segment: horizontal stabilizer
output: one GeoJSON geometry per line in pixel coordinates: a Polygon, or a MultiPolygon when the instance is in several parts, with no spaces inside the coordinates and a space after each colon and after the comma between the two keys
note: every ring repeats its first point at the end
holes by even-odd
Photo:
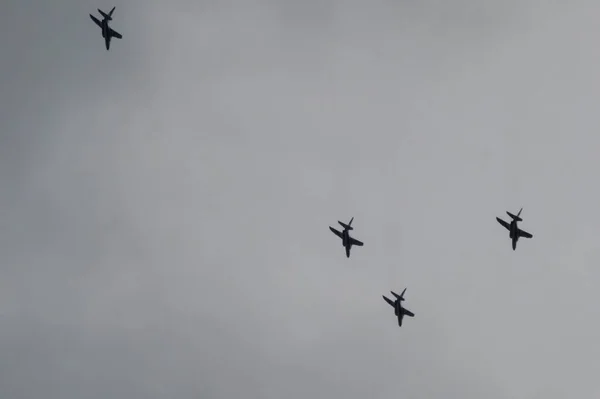
{"type": "Polygon", "coordinates": [[[342,223],[344,222],[338,221],[338,222],[341,226],[348,230],[353,230],[353,227],[351,227],[352,223],[354,218],[352,217],[348,224],[342,223]]]}
{"type": "Polygon", "coordinates": [[[112,15],[116,7],[112,7],[114,8],[107,14],[102,11],[103,10],[98,9],[98,11],[103,17],[104,18],[108,20],[112,20],[112,15]]]}
{"type": "Polygon", "coordinates": [[[518,221],[522,221],[522,217],[521,219],[520,215],[522,211],[522,207],[521,209],[517,215],[515,215],[507,211],[506,213],[514,220],[518,221]]]}
{"type": "Polygon", "coordinates": [[[349,230],[353,230],[353,226],[352,228],[351,226],[340,221],[337,222],[345,229],[349,230]]]}
{"type": "Polygon", "coordinates": [[[110,16],[102,11],[103,10],[98,9],[99,13],[103,16],[103,18],[108,20],[112,20],[111,16],[110,16]]]}
{"type": "Polygon", "coordinates": [[[398,299],[402,301],[406,300],[403,297],[404,294],[406,290],[406,288],[405,288],[402,293],[403,294],[399,295],[392,291],[390,291],[392,294],[393,295],[398,299]]]}

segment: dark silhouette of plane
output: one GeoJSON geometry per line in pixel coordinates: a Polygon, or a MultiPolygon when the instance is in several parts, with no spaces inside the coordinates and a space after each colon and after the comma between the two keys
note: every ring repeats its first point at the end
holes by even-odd
{"type": "Polygon", "coordinates": [[[97,18],[90,14],[90,18],[102,29],[102,35],[105,40],[106,49],[109,51],[111,38],[114,37],[122,40],[122,35],[114,30],[108,26],[108,21],[112,21],[112,15],[116,7],[112,7],[114,8],[107,14],[102,11],[103,10],[98,9],[99,13],[103,16],[103,20],[101,21],[97,19],[97,18]]]}
{"type": "Polygon", "coordinates": [[[501,219],[497,217],[497,221],[509,231],[509,236],[512,241],[512,247],[515,251],[519,237],[530,238],[534,237],[529,233],[524,231],[518,228],[517,222],[522,221],[520,215],[523,209],[522,207],[517,215],[513,215],[513,214],[507,211],[506,213],[513,219],[510,224],[501,219]]]}
{"type": "Polygon", "coordinates": [[[399,328],[402,326],[402,321],[404,316],[414,317],[414,313],[402,307],[401,302],[405,300],[403,296],[406,290],[406,287],[400,296],[392,291],[391,290],[391,294],[395,296],[396,300],[394,301],[384,296],[382,296],[384,300],[394,308],[395,314],[397,316],[399,328]]]}
{"type": "Polygon", "coordinates": [[[347,257],[350,258],[350,250],[353,245],[359,246],[363,246],[363,243],[349,236],[349,231],[354,229],[351,226],[353,219],[353,217],[348,224],[343,223],[340,221],[337,222],[344,228],[343,233],[331,227],[329,227],[332,232],[342,239],[342,244],[345,248],[347,257]]]}

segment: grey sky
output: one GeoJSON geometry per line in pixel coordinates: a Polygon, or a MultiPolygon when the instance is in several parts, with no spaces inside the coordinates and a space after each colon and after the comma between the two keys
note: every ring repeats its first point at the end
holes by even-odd
{"type": "Polygon", "coordinates": [[[452,1],[132,1],[118,3],[65,0],[42,2],[9,0],[0,16],[2,59],[0,63],[0,219],[0,397],[8,399],[143,398],[512,398],[597,398],[600,363],[599,279],[600,191],[597,186],[600,68],[598,2],[589,1],[452,1]],[[524,206],[522,228],[535,235],[512,252],[508,233],[493,219],[524,206]],[[327,226],[354,216],[355,236],[366,243],[348,259],[327,226]],[[106,53],[100,32],[86,14],[117,5],[112,26],[123,35],[106,53]],[[405,305],[417,315],[400,330],[380,294],[408,287],[405,305]]]}

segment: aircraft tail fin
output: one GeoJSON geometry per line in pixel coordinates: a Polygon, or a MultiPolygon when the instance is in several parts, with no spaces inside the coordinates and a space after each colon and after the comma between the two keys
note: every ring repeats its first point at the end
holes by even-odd
{"type": "Polygon", "coordinates": [[[518,221],[522,221],[522,217],[521,219],[520,215],[523,209],[522,207],[517,215],[515,215],[507,211],[507,213],[513,220],[518,221]]]}
{"type": "Polygon", "coordinates": [[[352,228],[351,225],[353,221],[353,216],[352,218],[348,224],[342,223],[344,222],[338,221],[338,222],[341,226],[348,230],[353,230],[353,226],[352,228]]]}

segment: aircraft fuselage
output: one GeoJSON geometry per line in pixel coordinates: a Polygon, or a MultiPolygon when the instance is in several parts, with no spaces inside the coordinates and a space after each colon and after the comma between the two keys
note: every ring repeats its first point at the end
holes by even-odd
{"type": "Polygon", "coordinates": [[[517,224],[514,220],[510,225],[509,234],[510,238],[517,237],[518,235],[518,229],[517,224]]]}
{"type": "Polygon", "coordinates": [[[110,29],[108,25],[108,21],[106,18],[102,20],[102,35],[105,40],[106,49],[108,50],[110,46],[111,37],[110,33],[110,29]]]}
{"type": "Polygon", "coordinates": [[[108,21],[105,19],[104,18],[101,22],[102,37],[106,37],[108,34],[108,21]]]}
{"type": "Polygon", "coordinates": [[[400,300],[396,300],[395,303],[395,315],[397,316],[398,322],[398,326],[402,327],[402,322],[404,315],[403,309],[401,304],[400,300]]]}
{"type": "Polygon", "coordinates": [[[517,223],[516,221],[512,221],[510,225],[509,235],[510,239],[511,237],[513,250],[516,248],[516,244],[518,240],[519,236],[517,223]]]}
{"type": "Polygon", "coordinates": [[[352,244],[350,241],[350,239],[348,229],[344,229],[342,233],[342,243],[343,247],[345,247],[346,256],[349,258],[350,256],[350,252],[352,244]]]}

